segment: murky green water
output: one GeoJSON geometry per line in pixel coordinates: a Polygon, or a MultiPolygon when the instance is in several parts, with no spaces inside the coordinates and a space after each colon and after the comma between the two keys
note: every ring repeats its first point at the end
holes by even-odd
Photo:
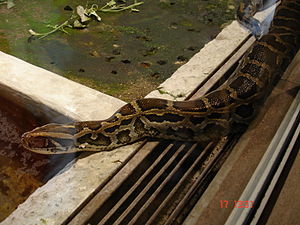
{"type": "MultiPolygon", "coordinates": [[[[128,11],[120,13],[100,13],[103,22],[92,21],[87,29],[79,30],[68,29],[70,34],[56,33],[42,40],[36,40],[29,43],[27,40],[29,36],[28,30],[33,29],[39,32],[48,31],[47,24],[55,25],[63,22],[69,17],[70,12],[63,9],[67,5],[75,9],[78,4],[86,5],[84,1],[56,0],[41,1],[37,0],[14,0],[15,6],[8,10],[5,5],[0,5],[0,50],[13,55],[66,77],[101,91],[128,101],[145,95],[167,78],[208,42],[216,36],[223,24],[234,18],[234,6],[231,0],[145,0],[144,4],[139,7],[140,12],[136,13],[128,11]]],[[[90,2],[102,5],[108,1],[103,0],[90,2]]]]}

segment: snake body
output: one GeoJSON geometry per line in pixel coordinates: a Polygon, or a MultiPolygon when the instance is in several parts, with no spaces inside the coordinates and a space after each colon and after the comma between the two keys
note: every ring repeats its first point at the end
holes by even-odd
{"type": "Polygon", "coordinates": [[[300,0],[283,0],[276,10],[275,15],[268,33],[254,43],[242,59],[240,64],[231,78],[217,89],[196,100],[188,101],[171,101],[162,99],[148,98],[134,101],[123,106],[108,119],[100,121],[86,121],[69,124],[48,124],[26,133],[22,136],[22,143],[24,147],[32,151],[45,154],[66,153],[80,151],[93,151],[110,150],[123,145],[134,142],[146,137],[151,137],[167,139],[203,142],[214,141],[233,132],[239,132],[244,130],[255,115],[260,103],[268,94],[274,82],[278,79],[291,61],[299,48],[300,19],[300,0]]]}

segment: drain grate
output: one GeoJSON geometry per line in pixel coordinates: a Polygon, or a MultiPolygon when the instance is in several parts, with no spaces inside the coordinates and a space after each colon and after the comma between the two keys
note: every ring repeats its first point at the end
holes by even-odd
{"type": "MultiPolygon", "coordinates": [[[[189,196],[185,198],[190,190],[195,189],[200,183],[204,183],[208,177],[206,176],[209,171],[209,164],[213,164],[218,161],[221,150],[225,146],[211,144],[206,146],[190,143],[167,143],[159,143],[153,150],[153,153],[149,154],[142,162],[143,168],[136,168],[133,172],[112,194],[97,210],[87,222],[91,224],[129,224],[133,225],[144,224],[160,224],[160,221],[164,221],[164,217],[169,216],[173,213],[172,219],[176,217],[175,209],[177,209],[179,204],[184,205],[188,203],[189,196]],[[131,187],[132,177],[135,181],[131,187]]],[[[223,145],[228,141],[224,140],[223,145]]]]}
{"type": "MultiPolygon", "coordinates": [[[[118,172],[95,192],[93,196],[75,212],[62,224],[75,225],[83,224],[98,225],[121,225],[125,224],[132,225],[137,225],[144,224],[148,225],[171,224],[181,224],[184,219],[205,190],[215,175],[230,152],[230,150],[236,141],[237,137],[223,138],[219,143],[202,144],[198,143],[162,141],[160,142],[144,142],[141,147],[118,172]]],[[[254,38],[249,38],[246,42],[241,45],[231,56],[215,70],[209,80],[201,84],[197,92],[193,93],[191,99],[200,96],[214,88],[220,84],[221,80],[225,80],[234,70],[238,60],[253,42],[254,38]]]]}

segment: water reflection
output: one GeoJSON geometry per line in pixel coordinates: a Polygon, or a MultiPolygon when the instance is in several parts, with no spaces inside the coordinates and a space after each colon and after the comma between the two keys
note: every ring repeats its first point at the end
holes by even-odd
{"type": "Polygon", "coordinates": [[[31,193],[46,182],[50,178],[54,175],[70,161],[74,158],[74,155],[70,155],[62,157],[54,157],[50,155],[42,155],[33,153],[24,149],[20,144],[22,134],[27,131],[32,129],[37,126],[41,125],[42,122],[34,118],[30,113],[14,104],[0,97],[0,221],[4,220],[19,204],[26,200],[31,193]]]}

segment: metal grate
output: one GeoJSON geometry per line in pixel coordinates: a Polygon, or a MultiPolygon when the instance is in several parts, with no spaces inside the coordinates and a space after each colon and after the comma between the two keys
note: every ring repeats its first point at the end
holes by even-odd
{"type": "MultiPolygon", "coordinates": [[[[189,197],[188,193],[201,183],[204,183],[208,177],[206,176],[209,171],[210,165],[216,162],[223,146],[217,147],[210,144],[205,147],[196,144],[188,143],[164,143],[156,146],[153,150],[155,157],[151,154],[141,163],[150,167],[138,171],[141,175],[129,189],[127,185],[133,177],[137,177],[136,171],[128,177],[129,178],[116,189],[114,194],[110,198],[106,200],[88,222],[91,224],[128,224],[132,225],[143,224],[160,224],[160,221],[164,221],[164,217],[171,214],[174,219],[179,205],[184,205],[189,197]]],[[[168,223],[173,223],[173,221],[168,221],[168,223]]]]}
{"type": "MultiPolygon", "coordinates": [[[[106,183],[101,185],[91,198],[76,211],[62,224],[75,225],[83,224],[100,225],[119,224],[137,225],[144,224],[148,225],[155,224],[181,224],[186,216],[205,190],[215,175],[230,152],[231,147],[235,142],[237,137],[223,138],[219,143],[200,144],[198,143],[165,141],[157,142],[144,142],[142,146],[122,168],[110,179],[106,183]]],[[[215,88],[233,72],[238,61],[244,53],[255,40],[250,38],[238,47],[236,51],[211,74],[210,79],[199,85],[198,91],[193,94],[190,99],[196,98],[215,88]]]]}

